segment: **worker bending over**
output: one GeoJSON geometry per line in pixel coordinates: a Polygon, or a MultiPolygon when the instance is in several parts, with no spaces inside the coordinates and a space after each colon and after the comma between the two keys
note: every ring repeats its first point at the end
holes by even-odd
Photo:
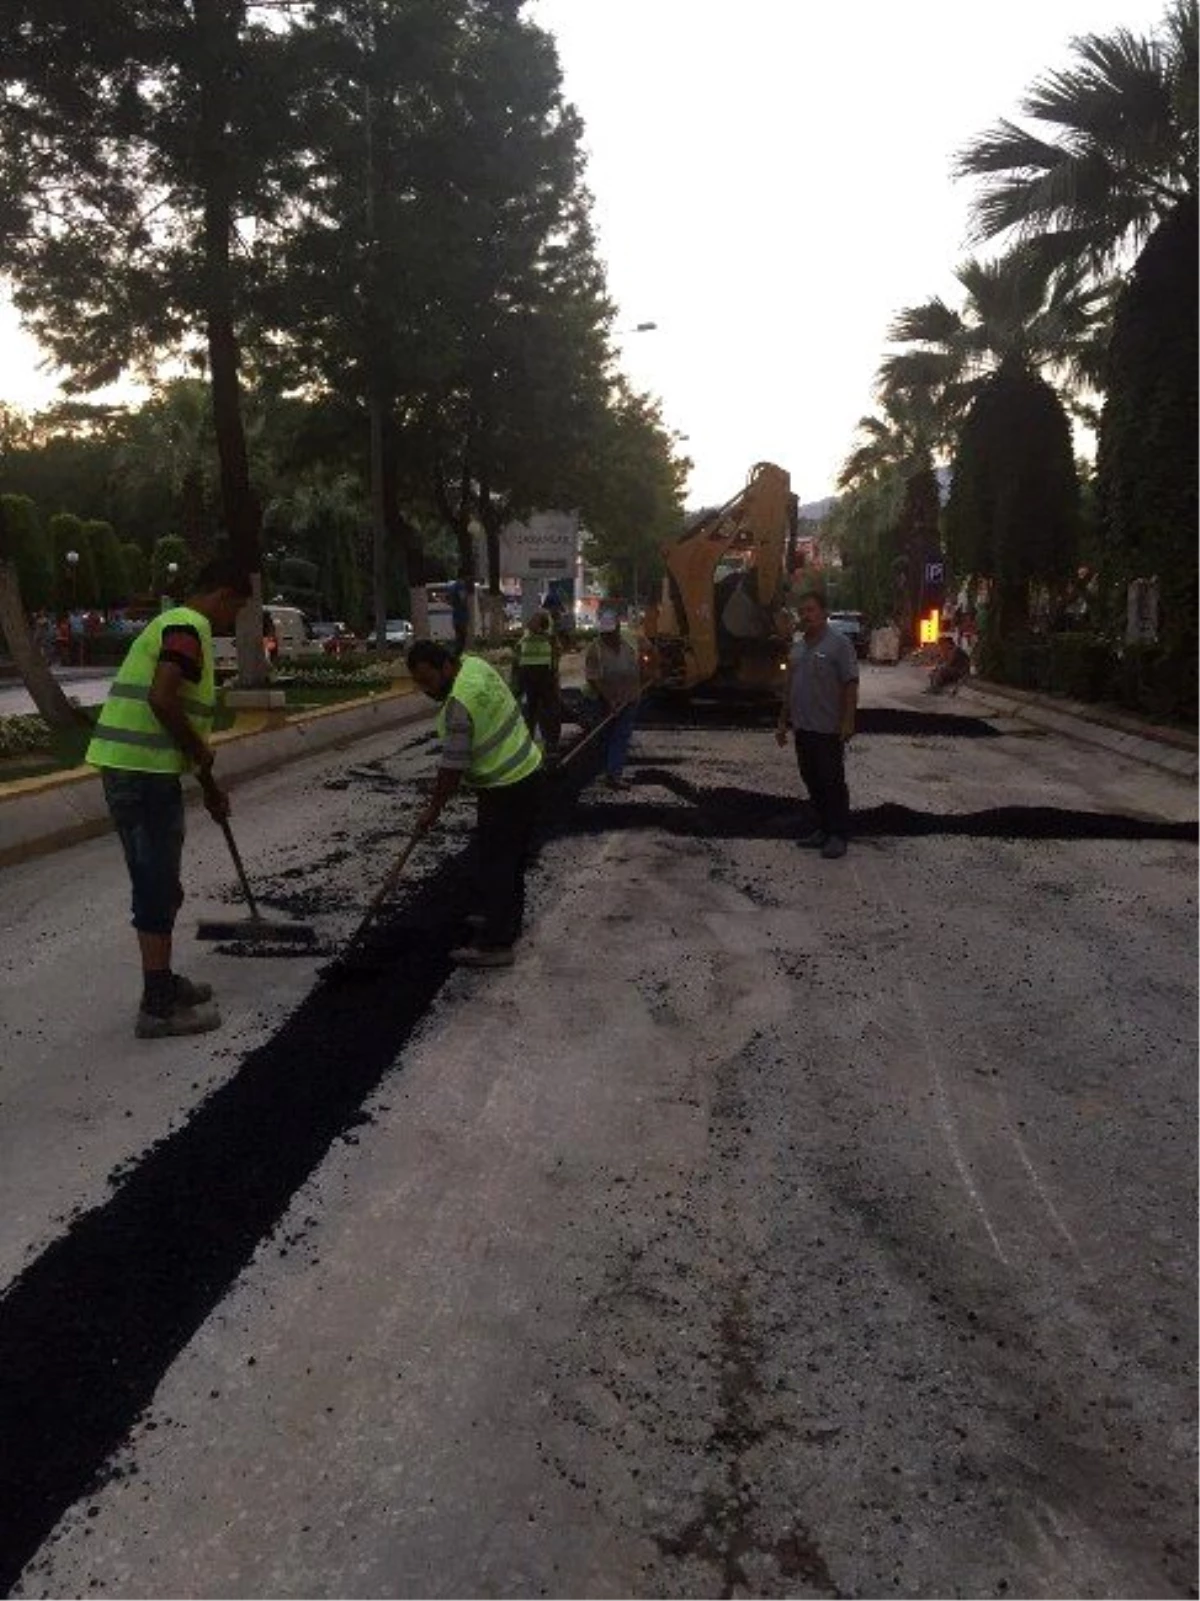
{"type": "Polygon", "coordinates": [[[607,610],[600,613],[598,637],[589,645],[585,658],[585,675],[589,695],[600,702],[603,716],[613,718],[605,735],[604,754],[606,782],[612,789],[627,789],[631,786],[624,776],[624,769],[634,728],[641,689],[641,668],[637,644],[621,629],[617,613],[607,610]]]}
{"type": "Polygon", "coordinates": [[[228,815],[228,800],[213,779],[214,756],[209,741],[216,701],[212,631],[229,632],[251,589],[243,572],[228,559],[216,559],[200,570],[191,599],[153,619],[133,642],[108,694],[85,758],[101,770],[106,800],[124,851],[132,886],[132,919],[140,947],[144,989],[134,1033],[141,1039],[196,1034],[219,1027],[220,1017],[208,985],[194,983],[171,970],[173,928],[182,899],[181,860],[185,828],[181,775],[194,770],[210,814],[218,821],[228,815]]]}
{"type": "Polygon", "coordinates": [[[541,733],[545,755],[556,756],[561,732],[561,712],[559,682],[559,646],[553,631],[551,617],[545,610],[533,614],[515,649],[515,686],[531,734],[541,733]]]}
{"type": "Polygon", "coordinates": [[[446,804],[464,782],[477,792],[480,907],[475,942],[451,952],[452,961],[470,967],[499,967],[513,964],[513,946],[522,931],[525,903],[525,873],[542,784],[542,758],[510,689],[489,663],[469,654],[458,659],[434,641],[417,641],[406,655],[409,669],[421,690],[442,705],[436,723],[442,746],[433,794],[416,827],[423,833],[433,828],[446,804]]]}
{"type": "Polygon", "coordinates": [[[798,841],[804,847],[819,849],[826,860],[845,856],[850,826],[850,804],[845,772],[844,748],[855,732],[860,670],[851,640],[828,625],[825,597],[813,590],[801,595],[799,609],[801,632],[790,655],[776,735],[780,747],[786,744],[788,727],[792,727],[801,777],[808,790],[817,826],[798,841]]]}

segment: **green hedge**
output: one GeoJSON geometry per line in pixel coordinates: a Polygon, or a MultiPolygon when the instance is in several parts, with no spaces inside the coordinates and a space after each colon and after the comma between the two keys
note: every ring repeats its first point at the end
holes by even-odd
{"type": "Polygon", "coordinates": [[[51,741],[51,730],[39,714],[25,714],[0,717],[0,758],[23,755],[49,749],[51,741]]]}
{"type": "Polygon", "coordinates": [[[1195,657],[1157,645],[1130,645],[1119,649],[1102,636],[1087,633],[1025,634],[982,640],[977,667],[982,677],[1035,693],[1054,694],[1085,702],[1108,702],[1142,716],[1194,725],[1197,714],[1197,674],[1195,657]]]}

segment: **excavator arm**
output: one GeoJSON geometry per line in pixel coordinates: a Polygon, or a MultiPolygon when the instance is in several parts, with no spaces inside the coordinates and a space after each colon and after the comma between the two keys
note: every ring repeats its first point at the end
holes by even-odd
{"type": "Polygon", "coordinates": [[[742,657],[750,646],[777,638],[778,614],[784,591],[786,558],[795,533],[795,497],[791,495],[789,474],[771,463],[760,463],[752,469],[745,487],[725,505],[704,513],[663,551],[667,574],[662,602],[648,619],[663,681],[685,689],[717,676],[724,655],[742,657]]]}

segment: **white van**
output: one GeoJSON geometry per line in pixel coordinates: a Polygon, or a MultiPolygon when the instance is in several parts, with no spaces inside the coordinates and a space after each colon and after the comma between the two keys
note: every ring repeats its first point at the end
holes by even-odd
{"type": "MultiPolygon", "coordinates": [[[[311,625],[305,614],[297,608],[279,604],[266,604],[263,609],[264,619],[264,635],[267,639],[273,634],[275,647],[268,652],[272,664],[279,660],[321,660],[324,655],[322,642],[314,637],[311,625]]],[[[231,636],[216,636],[214,640],[214,662],[217,669],[235,669],[237,664],[235,639],[231,636]]]]}

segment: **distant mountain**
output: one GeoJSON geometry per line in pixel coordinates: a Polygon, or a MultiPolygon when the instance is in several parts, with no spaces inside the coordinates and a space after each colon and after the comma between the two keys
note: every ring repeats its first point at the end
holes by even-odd
{"type": "MultiPolygon", "coordinates": [[[[799,516],[802,521],[818,522],[825,518],[837,503],[839,496],[831,495],[822,499],[801,504],[799,508],[799,516]]],[[[940,496],[943,506],[948,498],[951,482],[951,470],[947,465],[936,468],[936,474],[939,484],[940,496]]]]}
{"type": "Polygon", "coordinates": [[[820,521],[830,512],[837,502],[837,496],[831,495],[822,499],[806,503],[802,503],[799,507],[799,518],[804,521],[820,521]]]}

